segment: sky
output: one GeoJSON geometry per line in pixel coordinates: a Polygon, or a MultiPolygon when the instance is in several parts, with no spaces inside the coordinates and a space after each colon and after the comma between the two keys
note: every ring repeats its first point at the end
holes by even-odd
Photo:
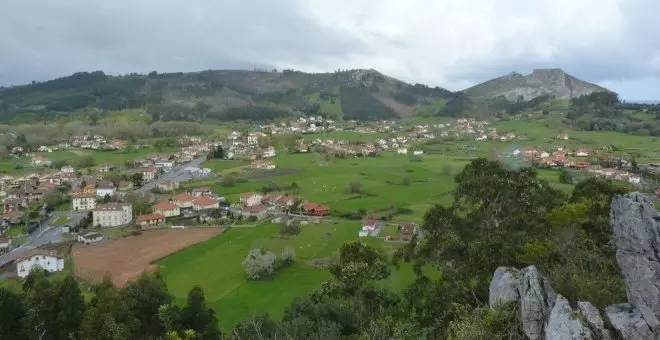
{"type": "Polygon", "coordinates": [[[312,73],[357,68],[374,69],[401,80],[458,90],[513,71],[526,74],[537,68],[559,68],[579,78],[602,85],[618,93],[624,100],[660,100],[660,21],[656,17],[660,9],[659,0],[279,0],[0,0],[0,85],[13,85],[65,76],[75,72],[101,70],[109,74],[193,71],[212,69],[291,68],[312,73]]]}

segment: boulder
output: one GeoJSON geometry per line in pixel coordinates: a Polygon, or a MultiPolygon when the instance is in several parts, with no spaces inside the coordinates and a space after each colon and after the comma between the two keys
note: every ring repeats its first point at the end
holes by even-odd
{"type": "Polygon", "coordinates": [[[556,294],[550,285],[547,279],[540,274],[535,266],[530,266],[523,269],[521,273],[520,299],[521,303],[520,307],[522,324],[523,329],[527,336],[532,340],[542,339],[544,332],[544,327],[556,300],[556,294]]]}
{"type": "Polygon", "coordinates": [[[652,330],[644,319],[641,312],[633,307],[631,304],[625,303],[623,304],[613,305],[606,307],[606,314],[614,328],[618,331],[624,340],[638,340],[655,339],[652,330]]]}
{"type": "Polygon", "coordinates": [[[658,223],[660,219],[652,203],[645,195],[636,192],[613,198],[610,215],[617,248],[616,258],[625,280],[628,302],[639,310],[653,327],[657,327],[660,314],[660,285],[653,284],[660,282],[660,231],[658,223]],[[655,318],[649,315],[653,314],[655,318]]]}
{"type": "Polygon", "coordinates": [[[595,339],[590,329],[581,323],[579,314],[572,309],[568,301],[563,296],[558,295],[549,317],[547,324],[545,327],[545,339],[562,340],[595,339]]]}
{"type": "Polygon", "coordinates": [[[495,272],[489,288],[489,306],[493,308],[498,305],[518,301],[520,298],[521,272],[517,269],[509,267],[499,267],[495,272]]]}
{"type": "Polygon", "coordinates": [[[611,340],[612,336],[609,330],[607,329],[598,309],[589,302],[583,301],[577,303],[578,310],[580,314],[584,317],[584,320],[596,339],[611,340]]]}

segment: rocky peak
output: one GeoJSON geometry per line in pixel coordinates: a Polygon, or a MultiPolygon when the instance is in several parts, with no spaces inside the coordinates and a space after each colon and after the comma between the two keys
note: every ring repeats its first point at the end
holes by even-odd
{"type": "MultiPolygon", "coordinates": [[[[660,217],[652,203],[646,196],[640,193],[631,193],[626,195],[614,197],[611,207],[611,222],[617,245],[616,259],[623,274],[627,291],[627,302],[606,307],[605,312],[610,323],[624,340],[633,340],[660,339],[660,217]]],[[[504,303],[519,303],[523,330],[530,339],[612,339],[612,335],[606,327],[598,309],[586,301],[578,302],[575,310],[567,300],[554,292],[548,281],[533,265],[522,270],[503,267],[497,269],[491,282],[489,301],[491,307],[504,303]]]]}

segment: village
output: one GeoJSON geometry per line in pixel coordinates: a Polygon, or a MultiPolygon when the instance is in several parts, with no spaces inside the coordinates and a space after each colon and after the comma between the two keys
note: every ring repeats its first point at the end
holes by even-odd
{"type": "MultiPolygon", "coordinates": [[[[240,171],[276,171],[278,153],[293,154],[320,154],[326,157],[378,157],[380,153],[419,158],[431,155],[424,145],[449,140],[504,143],[524,143],[526,136],[510,132],[500,133],[486,121],[463,119],[441,123],[404,125],[394,121],[382,121],[375,124],[354,126],[355,122],[339,124],[321,117],[308,117],[279,123],[259,126],[252,131],[230,131],[224,137],[211,139],[194,136],[183,136],[175,140],[178,146],[171,151],[151,152],[122,163],[106,163],[78,168],[69,164],[53,169],[57,160],[49,159],[48,154],[65,151],[79,153],[91,150],[102,152],[120,152],[128,148],[141,148],[149,146],[131,145],[123,140],[108,140],[100,135],[75,135],[68,141],[40,147],[33,151],[16,148],[11,152],[17,157],[29,160],[23,175],[0,175],[0,195],[3,199],[3,210],[0,216],[0,252],[8,262],[13,249],[28,249],[28,256],[42,252],[43,245],[31,239],[36,228],[59,229],[62,235],[50,242],[76,242],[86,246],[102,243],[117,230],[139,231],[164,228],[254,226],[267,222],[288,225],[317,224],[334,219],[335,209],[329,204],[311,201],[295,192],[279,191],[263,193],[245,192],[232,201],[207,186],[181,185],[201,180],[221,179],[239,172],[215,171],[203,164],[226,161],[241,162],[240,171]],[[298,136],[283,148],[272,142],[281,136],[298,136]],[[373,136],[367,139],[347,139],[332,137],[337,133],[373,136]]],[[[637,184],[642,182],[641,175],[630,171],[631,165],[627,160],[613,158],[601,150],[584,148],[571,149],[557,146],[551,149],[534,147],[516,148],[504,155],[540,168],[569,169],[590,175],[637,184]]],[[[374,218],[367,213],[362,215],[361,228],[355,237],[378,237],[386,241],[408,241],[423,234],[417,224],[411,221],[398,223],[374,218]]],[[[28,275],[30,267],[24,263],[19,265],[18,276],[28,275]]],[[[560,134],[556,140],[568,141],[568,134],[560,134]]],[[[20,262],[26,255],[24,251],[14,257],[20,262]]],[[[59,266],[59,261],[53,261],[55,268],[59,266]]]]}

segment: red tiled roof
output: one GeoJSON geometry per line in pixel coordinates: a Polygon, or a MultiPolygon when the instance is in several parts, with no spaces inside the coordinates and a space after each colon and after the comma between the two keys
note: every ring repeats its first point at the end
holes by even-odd
{"type": "Polygon", "coordinates": [[[206,187],[202,187],[200,188],[196,188],[191,191],[193,192],[211,192],[210,188],[206,187]]]}
{"type": "Polygon", "coordinates": [[[7,212],[0,216],[4,218],[10,218],[19,217],[24,216],[22,215],[24,214],[19,211],[10,211],[12,212],[7,212]]]}
{"type": "Polygon", "coordinates": [[[329,208],[321,204],[313,203],[307,203],[302,207],[306,210],[316,210],[318,211],[329,210],[329,208]]]}
{"type": "Polygon", "coordinates": [[[255,194],[251,192],[246,192],[242,194],[241,193],[241,198],[246,199],[252,196],[253,195],[255,194]]]}
{"type": "Polygon", "coordinates": [[[264,205],[253,205],[255,206],[246,207],[245,210],[251,213],[258,213],[263,211],[267,209],[268,207],[264,205]]]}
{"type": "Polygon", "coordinates": [[[161,214],[155,213],[151,213],[153,214],[146,214],[137,216],[136,219],[137,222],[148,221],[164,219],[166,218],[161,214]]]}
{"type": "Polygon", "coordinates": [[[48,189],[53,190],[57,188],[57,185],[53,183],[45,182],[43,183],[41,183],[40,186],[41,187],[48,189]]]}
{"type": "Polygon", "coordinates": [[[187,193],[181,193],[179,194],[174,196],[173,199],[173,200],[180,201],[191,201],[195,199],[196,198],[187,193]]]}
{"type": "Polygon", "coordinates": [[[158,210],[162,211],[173,210],[178,209],[178,206],[175,204],[171,202],[167,201],[162,201],[152,206],[152,210],[158,210]]]}
{"type": "Polygon", "coordinates": [[[375,220],[366,220],[365,222],[364,220],[363,226],[372,226],[370,227],[377,226],[375,225],[379,222],[375,220]]]}
{"type": "Polygon", "coordinates": [[[145,167],[147,168],[142,168],[141,171],[142,173],[149,172],[155,172],[159,171],[155,168],[151,167],[145,167]]]}
{"type": "Polygon", "coordinates": [[[194,200],[193,199],[193,204],[201,206],[209,206],[214,205],[218,202],[214,199],[209,197],[201,197],[194,200]]]}

